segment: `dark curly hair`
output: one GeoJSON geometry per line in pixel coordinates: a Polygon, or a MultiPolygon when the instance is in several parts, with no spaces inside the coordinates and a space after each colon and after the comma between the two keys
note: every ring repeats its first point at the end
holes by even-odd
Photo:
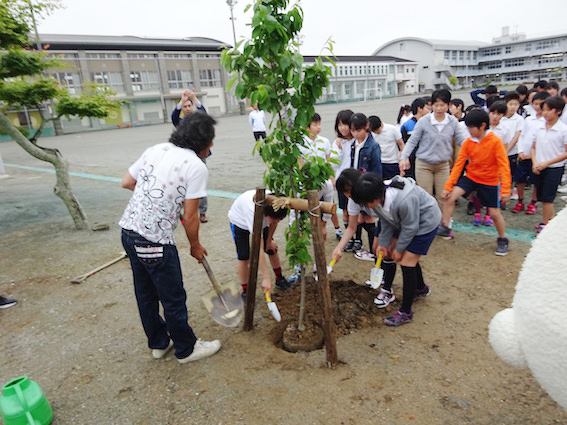
{"type": "Polygon", "coordinates": [[[217,122],[211,116],[205,113],[196,111],[183,119],[178,127],[171,136],[169,140],[173,144],[182,148],[193,150],[195,153],[199,153],[210,145],[215,136],[215,131],[214,126],[217,122]]]}

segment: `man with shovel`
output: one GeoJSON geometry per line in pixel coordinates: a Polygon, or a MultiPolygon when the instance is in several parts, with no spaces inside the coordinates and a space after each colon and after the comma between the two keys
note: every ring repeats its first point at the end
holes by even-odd
{"type": "Polygon", "coordinates": [[[180,363],[195,361],[215,354],[221,347],[220,341],[198,341],[188,322],[185,292],[179,258],[173,234],[178,222],[180,212],[183,207],[183,226],[191,246],[191,255],[200,262],[207,253],[199,240],[199,199],[205,196],[208,176],[208,169],[201,159],[207,157],[213,144],[215,120],[207,114],[195,112],[183,120],[168,142],[155,145],[147,149],[130,168],[122,180],[122,187],[132,190],[133,194],[119,223],[122,228],[122,243],[131,263],[136,298],[142,323],[153,357],[157,359],[164,357],[171,348],[175,347],[175,355],[180,363]],[[160,301],[163,307],[165,321],[160,315],[159,308],[160,301]]]}

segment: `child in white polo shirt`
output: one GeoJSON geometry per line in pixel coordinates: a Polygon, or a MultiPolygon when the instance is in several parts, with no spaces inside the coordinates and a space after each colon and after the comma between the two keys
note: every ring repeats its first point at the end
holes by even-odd
{"type": "MultiPolygon", "coordinates": [[[[517,113],[521,105],[520,102],[520,95],[515,91],[509,91],[504,97],[507,107],[507,112],[505,117],[501,120],[502,124],[507,128],[512,137],[509,143],[505,145],[510,165],[511,174],[513,180],[516,170],[518,157],[518,149],[517,144],[521,134],[524,120],[522,116],[517,113]]],[[[517,190],[514,190],[511,199],[517,199],[517,190]]],[[[512,180],[512,189],[516,181],[512,180]]]]}
{"type": "Polygon", "coordinates": [[[542,223],[538,224],[536,235],[540,233],[555,214],[553,203],[556,195],[557,189],[562,177],[567,157],[567,126],[559,120],[566,103],[560,96],[552,96],[543,101],[542,112],[546,122],[545,127],[540,128],[535,135],[531,151],[533,173],[536,174],[536,183],[538,198],[542,203],[542,223]]]}
{"type": "Polygon", "coordinates": [[[390,179],[396,175],[399,175],[399,161],[401,152],[405,146],[400,130],[393,125],[383,123],[378,116],[369,116],[368,120],[371,132],[374,139],[380,146],[381,151],[382,173],[385,180],[390,179]]]}

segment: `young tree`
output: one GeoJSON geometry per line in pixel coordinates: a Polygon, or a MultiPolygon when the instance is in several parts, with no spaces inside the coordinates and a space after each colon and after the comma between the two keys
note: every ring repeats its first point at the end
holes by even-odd
{"type": "Polygon", "coordinates": [[[57,66],[59,62],[47,58],[45,53],[29,50],[29,33],[34,11],[38,16],[59,6],[59,1],[49,1],[35,5],[23,0],[0,0],[0,49],[3,51],[0,55],[0,131],[11,136],[23,149],[36,158],[50,163],[54,166],[56,174],[56,184],[53,191],[65,204],[74,222],[75,228],[79,230],[89,229],[89,225],[86,214],[73,192],[70,183],[68,168],[68,163],[58,150],[39,146],[38,140],[47,122],[56,120],[63,116],[93,117],[102,118],[106,117],[112,109],[119,108],[119,104],[109,99],[110,91],[94,85],[86,85],[83,93],[78,97],[71,97],[67,91],[59,87],[56,80],[45,75],[46,70],[57,66]],[[40,124],[32,135],[14,126],[5,113],[8,108],[21,108],[23,107],[37,109],[41,117],[40,124]],[[46,102],[53,102],[53,108],[45,106],[46,102]]]}
{"type": "MultiPolygon", "coordinates": [[[[229,89],[238,80],[235,92],[238,98],[250,98],[252,104],[257,102],[260,109],[270,112],[274,118],[270,125],[270,134],[263,142],[259,141],[256,146],[268,168],[264,176],[264,184],[275,193],[291,197],[306,197],[306,190],[319,190],[324,182],[333,174],[332,167],[321,157],[309,157],[300,168],[297,161],[300,154],[299,146],[304,144],[303,137],[314,113],[314,104],[328,84],[331,71],[319,56],[311,67],[303,67],[303,58],[299,51],[299,35],[303,22],[303,12],[298,2],[289,8],[290,0],[256,0],[253,5],[252,38],[244,43],[240,42],[232,49],[223,51],[222,62],[226,69],[235,75],[228,84],[229,89]]],[[[299,214],[293,224],[286,232],[286,252],[291,265],[305,265],[311,261],[308,249],[310,234],[310,228],[307,214],[299,214]]],[[[326,47],[332,52],[330,41],[326,47]]]]}

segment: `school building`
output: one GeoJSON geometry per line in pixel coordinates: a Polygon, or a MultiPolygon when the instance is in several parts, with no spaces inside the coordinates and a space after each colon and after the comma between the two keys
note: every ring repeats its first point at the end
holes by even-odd
{"type": "MultiPolygon", "coordinates": [[[[418,92],[418,62],[390,56],[337,56],[332,58],[336,66],[324,61],[325,65],[330,66],[331,70],[330,85],[323,90],[323,94],[317,103],[343,102],[361,100],[380,99],[384,97],[392,97],[397,95],[412,94],[418,92]]],[[[304,65],[308,66],[314,63],[316,56],[304,56],[304,65]]]]}
{"type": "Polygon", "coordinates": [[[459,88],[482,87],[490,83],[498,85],[532,83],[542,79],[561,81],[567,80],[567,34],[563,34],[528,39],[524,33],[511,34],[508,27],[504,27],[500,36],[493,39],[491,44],[477,41],[430,40],[413,37],[399,38],[391,41],[378,48],[373,54],[378,56],[390,55],[410,60],[415,60],[418,64],[420,79],[420,87],[425,90],[432,90],[440,88],[459,88]]]}
{"type": "MultiPolygon", "coordinates": [[[[169,122],[172,110],[180,99],[182,92],[188,88],[194,89],[209,113],[214,116],[219,116],[239,108],[233,96],[226,96],[225,89],[228,77],[220,62],[220,51],[230,45],[214,39],[195,37],[179,39],[154,39],[130,36],[69,35],[54,34],[42,34],[39,39],[48,56],[56,58],[64,64],[63,68],[50,69],[48,73],[72,94],[80,94],[84,83],[90,81],[107,87],[116,92],[116,99],[125,101],[121,110],[104,119],[88,118],[61,119],[61,126],[57,132],[68,133],[106,128],[127,127],[169,122]]],[[[39,112],[25,109],[20,111],[10,111],[9,116],[14,124],[21,127],[36,128],[39,122],[39,112]]],[[[54,128],[45,128],[44,135],[54,134],[54,128]]]]}

